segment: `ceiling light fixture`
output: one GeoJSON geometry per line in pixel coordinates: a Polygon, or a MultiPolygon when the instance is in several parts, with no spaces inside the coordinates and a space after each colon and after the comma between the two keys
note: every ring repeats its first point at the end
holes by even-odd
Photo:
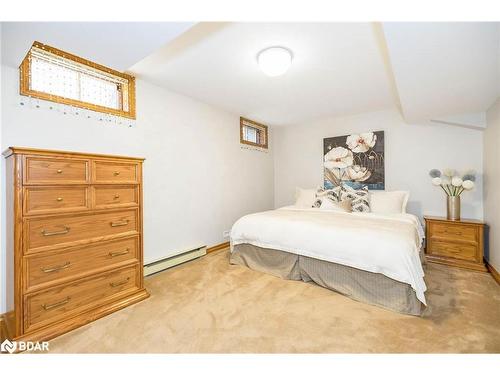
{"type": "Polygon", "coordinates": [[[290,66],[292,62],[293,57],[291,51],[284,47],[274,46],[265,49],[259,52],[257,56],[257,61],[262,71],[267,75],[271,77],[282,75],[286,73],[290,66]]]}

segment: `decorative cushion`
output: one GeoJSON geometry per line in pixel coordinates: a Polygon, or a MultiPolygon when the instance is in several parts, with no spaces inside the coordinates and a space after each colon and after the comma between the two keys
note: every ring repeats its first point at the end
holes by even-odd
{"type": "Polygon", "coordinates": [[[342,187],[338,186],[331,189],[325,189],[322,187],[318,187],[315,194],[315,199],[313,207],[319,208],[322,204],[322,200],[326,199],[330,200],[332,202],[339,202],[340,200],[340,194],[341,188],[342,187]]]}
{"type": "Polygon", "coordinates": [[[314,207],[314,205],[316,197],[316,189],[306,189],[298,188],[297,186],[296,191],[295,197],[296,199],[295,206],[303,208],[309,208],[314,207]]]}
{"type": "Polygon", "coordinates": [[[357,212],[362,212],[366,213],[370,212],[370,197],[369,192],[367,187],[362,188],[357,190],[347,185],[342,185],[341,190],[340,196],[342,201],[346,199],[352,199],[352,211],[357,212]]]}
{"type": "Polygon", "coordinates": [[[383,191],[381,192],[370,192],[370,206],[371,212],[383,214],[406,213],[406,207],[409,197],[409,191],[383,191]]]}
{"type": "Polygon", "coordinates": [[[342,201],[338,202],[331,200],[330,197],[326,197],[328,198],[323,199],[319,208],[320,210],[324,210],[340,212],[348,212],[348,213],[352,212],[352,200],[350,199],[346,199],[342,201]]]}

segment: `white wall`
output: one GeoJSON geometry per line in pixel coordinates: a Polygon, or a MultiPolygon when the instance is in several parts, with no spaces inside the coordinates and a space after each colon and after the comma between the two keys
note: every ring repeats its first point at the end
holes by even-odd
{"type": "MultiPolygon", "coordinates": [[[[6,272],[4,272],[6,269],[5,261],[6,259],[6,244],[3,225],[4,221],[4,213],[3,206],[4,208],[5,195],[1,193],[0,200],[0,296],[6,296],[6,272]]],[[[2,76],[2,70],[0,65],[0,146],[2,143],[2,92],[1,88],[2,76]]],[[[4,170],[3,168],[4,164],[3,161],[0,165],[0,192],[4,192],[3,185],[4,187],[4,170]]],[[[0,313],[4,312],[6,308],[5,304],[6,302],[4,297],[0,297],[0,313]]],[[[2,61],[2,22],[0,22],[0,61],[2,61]]]]}
{"type": "MultiPolygon", "coordinates": [[[[483,136],[481,131],[447,125],[411,125],[404,122],[396,110],[370,113],[340,118],[324,119],[294,127],[274,128],[275,181],[275,207],[291,204],[294,198],[295,187],[311,188],[323,184],[323,138],[359,132],[385,130],[385,172],[386,190],[409,190],[411,194],[407,210],[420,216],[425,215],[446,215],[446,202],[444,194],[440,189],[432,186],[428,172],[432,168],[444,168],[449,167],[460,170],[473,169],[482,174],[482,142],[483,136]]],[[[465,192],[462,196],[462,218],[483,218],[481,174],[476,188],[473,192],[465,192]]]]}
{"type": "Polygon", "coordinates": [[[487,111],[487,127],[484,136],[484,217],[489,229],[489,237],[486,256],[490,264],[498,271],[500,271],[500,195],[498,190],[500,185],[500,175],[499,171],[500,165],[500,99],[498,99],[494,105],[487,111]]]}
{"type": "Polygon", "coordinates": [[[93,119],[84,119],[43,109],[35,109],[19,106],[18,69],[2,66],[2,151],[9,146],[18,146],[136,156],[145,157],[144,172],[144,246],[145,262],[167,256],[181,250],[204,244],[209,246],[226,241],[222,235],[222,231],[230,229],[235,220],[244,214],[273,208],[273,170],[272,139],[269,153],[239,148],[239,117],[225,112],[200,102],[139,80],[137,84],[137,122],[134,128],[105,124],[93,119]]]}

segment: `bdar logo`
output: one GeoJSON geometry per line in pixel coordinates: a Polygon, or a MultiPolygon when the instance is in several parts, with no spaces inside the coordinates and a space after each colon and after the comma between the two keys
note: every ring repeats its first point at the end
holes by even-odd
{"type": "Polygon", "coordinates": [[[13,353],[16,349],[16,342],[11,342],[10,340],[6,339],[0,344],[0,351],[3,352],[13,353]]]}
{"type": "Polygon", "coordinates": [[[0,352],[9,353],[13,353],[17,351],[49,351],[49,342],[42,342],[20,341],[11,341],[7,339],[2,343],[0,345],[0,352]]]}

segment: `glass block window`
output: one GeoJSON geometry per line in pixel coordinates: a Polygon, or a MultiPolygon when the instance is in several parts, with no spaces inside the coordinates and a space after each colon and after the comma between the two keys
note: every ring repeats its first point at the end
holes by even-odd
{"type": "Polygon", "coordinates": [[[135,118],[135,80],[132,76],[119,72],[46,45],[35,42],[20,67],[21,77],[21,83],[20,94],[32,97],[115,115],[131,118],[135,118]]]}

